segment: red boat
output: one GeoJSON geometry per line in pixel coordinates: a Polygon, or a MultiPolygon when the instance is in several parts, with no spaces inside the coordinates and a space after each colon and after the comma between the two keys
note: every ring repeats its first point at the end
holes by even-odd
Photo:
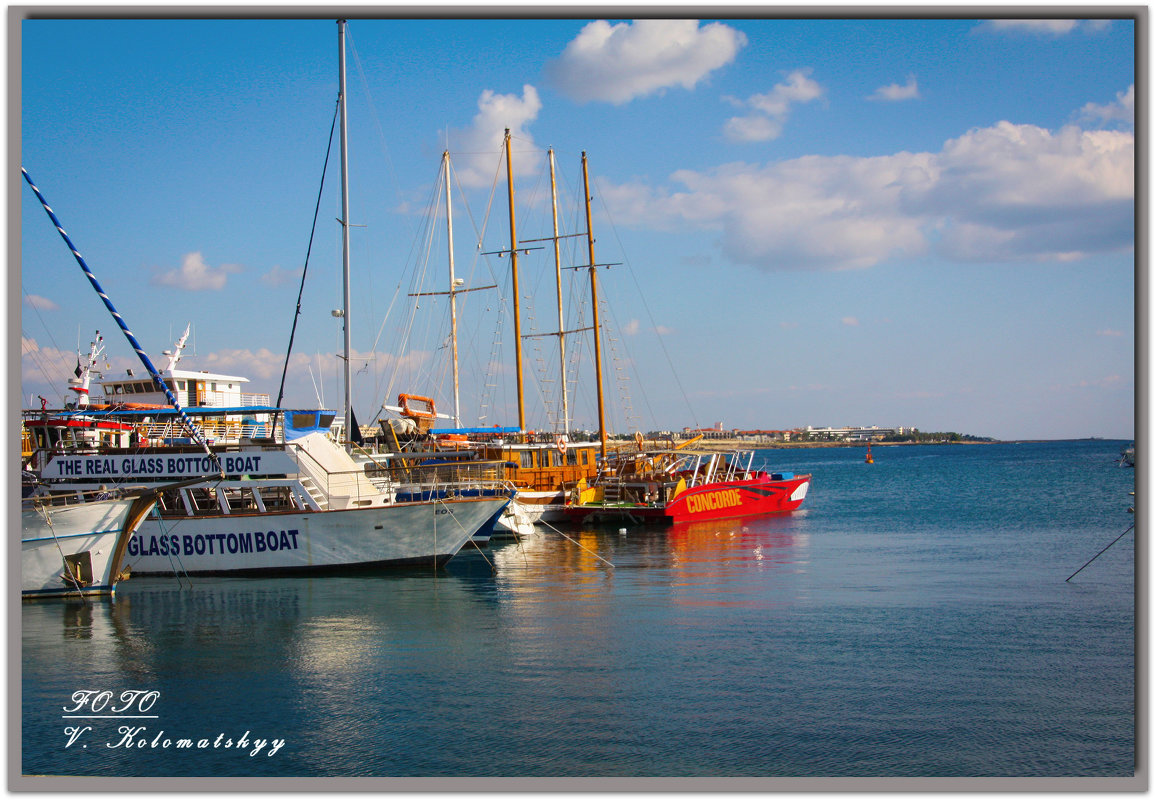
{"type": "Polygon", "coordinates": [[[798,509],[805,499],[812,476],[751,469],[754,452],[688,454],[676,451],[639,452],[617,455],[605,463],[597,476],[588,483],[580,481],[571,492],[565,513],[574,522],[590,522],[602,520],[653,520],[667,522],[701,521],[788,512],[798,509]]]}

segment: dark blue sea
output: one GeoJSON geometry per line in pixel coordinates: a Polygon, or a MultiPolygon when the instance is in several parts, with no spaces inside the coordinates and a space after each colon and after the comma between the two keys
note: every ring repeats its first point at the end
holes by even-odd
{"type": "Polygon", "coordinates": [[[21,762],[23,775],[149,777],[1130,777],[1136,772],[1135,580],[1134,470],[1116,465],[1123,441],[1080,441],[1014,444],[875,447],[875,465],[865,465],[862,447],[760,451],[769,469],[813,473],[812,491],[799,513],[671,528],[609,527],[560,534],[546,529],[524,540],[464,551],[443,569],[342,578],[282,579],[130,579],[111,603],[25,603],[21,609],[21,762]],[[116,718],[65,718],[68,709],[109,714],[126,690],[142,691],[116,718]]]}

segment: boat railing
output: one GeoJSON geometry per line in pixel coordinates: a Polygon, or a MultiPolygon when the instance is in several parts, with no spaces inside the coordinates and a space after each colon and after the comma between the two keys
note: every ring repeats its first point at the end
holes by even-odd
{"type": "Polygon", "coordinates": [[[439,497],[475,491],[514,491],[514,485],[503,474],[504,461],[466,461],[435,464],[392,464],[388,461],[378,460],[365,466],[365,473],[375,480],[394,486],[404,486],[410,489],[419,488],[421,492],[437,493],[439,497]]]}
{"type": "MultiPolygon", "coordinates": [[[[278,438],[280,434],[280,426],[275,426],[269,422],[257,422],[234,419],[205,417],[199,420],[198,427],[209,443],[239,442],[244,439],[278,438]]],[[[192,441],[189,434],[176,420],[166,420],[139,424],[137,432],[143,442],[150,444],[179,444],[192,441]]]]}
{"type": "Polygon", "coordinates": [[[367,477],[361,468],[343,468],[324,463],[305,447],[291,447],[286,450],[297,463],[301,482],[310,493],[320,496],[317,501],[324,500],[326,506],[331,509],[335,508],[368,506],[381,501],[385,491],[367,477]]]}
{"type": "Polygon", "coordinates": [[[96,501],[119,499],[124,494],[122,488],[103,486],[97,489],[87,490],[70,490],[63,492],[47,492],[40,494],[35,494],[23,499],[24,504],[34,507],[62,507],[80,505],[96,501]]]}

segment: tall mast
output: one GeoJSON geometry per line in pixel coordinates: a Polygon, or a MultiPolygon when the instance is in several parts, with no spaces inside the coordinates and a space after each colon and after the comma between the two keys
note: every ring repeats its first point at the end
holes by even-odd
{"type": "Polygon", "coordinates": [[[340,151],[342,205],[341,211],[343,266],[343,306],[342,315],[344,334],[344,368],[345,436],[347,452],[352,452],[353,427],[352,414],[350,349],[351,335],[349,322],[350,302],[350,261],[347,122],[345,51],[345,20],[338,20],[339,61],[340,151]]]}
{"type": "Polygon", "coordinates": [[[598,298],[597,291],[597,269],[594,256],[594,241],[591,220],[591,198],[589,190],[587,157],[585,151],[582,151],[582,163],[589,258],[590,266],[591,298],[593,310],[593,325],[597,399],[601,453],[603,459],[607,458],[607,442],[601,361],[601,345],[598,298]]]}
{"type": "Polygon", "coordinates": [[[520,431],[525,432],[525,418],[520,318],[520,300],[517,261],[518,246],[516,236],[514,190],[511,156],[511,137],[508,127],[505,131],[505,143],[508,183],[512,283],[513,303],[517,394],[518,408],[518,422],[520,431]]]}
{"type": "Polygon", "coordinates": [[[566,379],[566,361],[563,304],[558,216],[554,150],[548,149],[552,199],[553,238],[556,274],[558,323],[559,337],[561,400],[562,408],[562,433],[569,434],[568,397],[566,379]]]}
{"type": "Polygon", "coordinates": [[[457,329],[456,303],[457,283],[455,275],[451,191],[450,154],[447,149],[443,154],[443,161],[445,176],[445,192],[448,252],[450,317],[451,323],[451,338],[453,385],[454,419],[456,427],[461,427],[459,392],[459,375],[457,329]]]}

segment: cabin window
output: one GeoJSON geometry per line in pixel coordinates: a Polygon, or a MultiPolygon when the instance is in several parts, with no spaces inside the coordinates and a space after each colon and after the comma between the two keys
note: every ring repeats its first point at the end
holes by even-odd
{"type": "Polygon", "coordinates": [[[172,379],[165,379],[165,384],[170,391],[176,391],[176,382],[172,379]]]}
{"type": "Polygon", "coordinates": [[[119,384],[110,385],[111,393],[116,395],[123,394],[124,390],[123,386],[119,384]]]}
{"type": "Polygon", "coordinates": [[[533,453],[530,451],[522,451],[520,455],[520,463],[522,468],[533,468],[533,453]]]}
{"type": "MultiPolygon", "coordinates": [[[[316,424],[317,416],[312,413],[294,413],[292,417],[292,427],[298,429],[313,428],[316,424]]],[[[330,417],[330,422],[333,420],[330,417]]]]}
{"type": "Polygon", "coordinates": [[[177,388],[183,392],[186,388],[186,381],[180,380],[176,382],[177,384],[177,388]]]}
{"type": "Polygon", "coordinates": [[[578,463],[578,451],[574,450],[568,450],[566,456],[566,464],[572,466],[576,466],[578,463]]]}
{"type": "Polygon", "coordinates": [[[326,428],[330,427],[335,417],[335,413],[319,414],[319,427],[326,428]]]}

